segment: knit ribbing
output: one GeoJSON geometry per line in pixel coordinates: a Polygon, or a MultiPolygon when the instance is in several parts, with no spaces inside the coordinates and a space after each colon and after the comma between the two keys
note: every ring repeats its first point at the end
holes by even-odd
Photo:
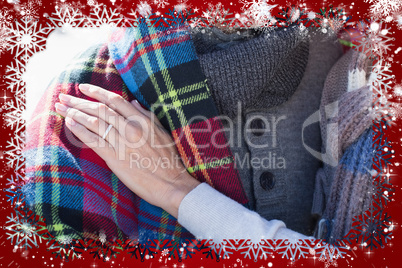
{"type": "Polygon", "coordinates": [[[368,129],[365,133],[359,140],[349,147],[343,156],[340,166],[337,170],[324,216],[324,218],[333,220],[334,224],[330,237],[331,242],[340,239],[348,233],[352,225],[353,218],[366,210],[369,204],[364,200],[371,200],[372,193],[368,190],[372,183],[371,174],[366,170],[371,168],[373,155],[371,150],[372,140],[372,130],[368,129]]]}
{"type": "MultiPolygon", "coordinates": [[[[249,108],[261,109],[276,106],[288,100],[297,88],[303,76],[309,55],[308,40],[299,33],[299,27],[290,27],[286,29],[280,29],[269,34],[263,33],[246,42],[237,41],[224,49],[220,49],[213,45],[218,42],[207,39],[194,38],[196,49],[207,53],[198,55],[201,66],[206,77],[211,93],[220,112],[232,118],[236,116],[237,101],[241,100],[243,111],[249,108]]],[[[247,32],[247,37],[251,34],[247,32]]]]}
{"type": "Polygon", "coordinates": [[[326,124],[322,124],[321,129],[323,141],[332,140],[331,145],[339,145],[339,148],[329,148],[332,155],[335,159],[340,159],[345,149],[355,141],[372,123],[372,116],[367,114],[371,98],[371,94],[367,83],[360,85],[351,83],[351,80],[357,80],[355,73],[360,72],[360,76],[365,76],[369,71],[368,60],[365,60],[364,55],[350,51],[343,57],[337,63],[326,79],[325,88],[322,98],[321,109],[322,122],[326,122],[326,124]],[[333,117],[327,114],[326,109],[329,105],[336,102],[338,100],[337,109],[337,114],[333,117]],[[327,125],[327,124],[338,123],[338,133],[327,133],[327,125]],[[351,85],[359,86],[355,88],[350,88],[351,85]],[[333,142],[336,138],[339,142],[333,142]]]}
{"type": "Polygon", "coordinates": [[[342,57],[332,69],[326,80],[321,103],[321,129],[324,152],[340,163],[335,166],[325,163],[323,169],[317,173],[313,212],[321,215],[331,226],[328,237],[332,242],[345,236],[349,231],[352,225],[353,218],[365,211],[370,203],[370,189],[372,181],[369,171],[372,165],[372,136],[370,128],[373,116],[369,109],[371,105],[371,92],[368,83],[368,75],[370,71],[370,61],[361,53],[351,50],[342,57]],[[328,128],[329,125],[336,126],[336,128],[328,128]]]}

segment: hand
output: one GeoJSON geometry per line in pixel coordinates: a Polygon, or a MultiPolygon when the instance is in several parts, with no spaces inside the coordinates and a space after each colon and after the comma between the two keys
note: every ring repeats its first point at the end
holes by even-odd
{"type": "Polygon", "coordinates": [[[153,113],[142,108],[138,102],[134,101],[130,103],[118,95],[96,86],[86,84],[82,84],[78,87],[84,95],[99,101],[95,102],[63,94],[59,95],[60,103],[55,103],[56,111],[65,117],[67,127],[85,144],[92,149],[102,158],[117,177],[133,192],[148,202],[165,210],[172,215],[177,218],[179,205],[184,197],[200,183],[187,172],[179,157],[171,137],[153,113]],[[101,137],[105,135],[105,140],[101,137]]]}

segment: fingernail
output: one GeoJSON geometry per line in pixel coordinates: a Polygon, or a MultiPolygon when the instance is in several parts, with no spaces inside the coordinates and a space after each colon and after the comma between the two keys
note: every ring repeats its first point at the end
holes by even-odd
{"type": "Polygon", "coordinates": [[[133,99],[135,100],[131,101],[132,105],[134,105],[137,109],[142,108],[140,104],[137,99],[133,99]]]}
{"type": "Polygon", "coordinates": [[[56,103],[55,106],[57,110],[64,112],[67,110],[67,106],[64,105],[60,103],[56,103]]]}
{"type": "Polygon", "coordinates": [[[72,119],[70,117],[66,117],[66,119],[65,119],[67,124],[71,125],[72,126],[76,125],[76,122],[72,119]]]}
{"type": "Polygon", "coordinates": [[[62,93],[60,94],[59,95],[59,99],[62,101],[67,102],[72,98],[70,96],[62,93]]]}
{"type": "Polygon", "coordinates": [[[79,87],[80,90],[83,91],[88,91],[89,89],[89,85],[87,84],[80,84],[79,87]]]}

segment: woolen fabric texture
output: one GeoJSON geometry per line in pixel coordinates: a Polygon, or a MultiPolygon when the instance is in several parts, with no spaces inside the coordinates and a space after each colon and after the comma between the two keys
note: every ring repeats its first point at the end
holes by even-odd
{"type": "Polygon", "coordinates": [[[255,37],[250,39],[250,32],[242,33],[243,39],[228,42],[222,37],[222,33],[218,35],[216,30],[209,35],[206,33],[194,40],[196,50],[203,52],[198,54],[199,60],[218,109],[223,114],[235,119],[239,100],[242,110],[251,108],[262,109],[279,105],[289,99],[297,88],[303,76],[308,58],[308,40],[299,31],[299,27],[292,26],[287,28],[279,29],[268,34],[255,32],[255,37]]]}
{"type": "Polygon", "coordinates": [[[333,67],[326,80],[320,108],[320,114],[322,118],[321,130],[324,152],[327,156],[327,161],[324,160],[324,167],[317,172],[314,200],[312,212],[323,217],[321,223],[325,230],[320,236],[318,228],[315,235],[334,241],[343,237],[350,231],[354,217],[358,216],[368,209],[372,202],[372,177],[370,172],[373,165],[373,135],[372,124],[374,117],[374,112],[371,108],[372,102],[372,92],[370,86],[371,60],[361,53],[351,50],[344,55],[333,67]],[[337,165],[330,164],[333,160],[337,165]],[[336,128],[329,128],[332,124],[336,128]]]}

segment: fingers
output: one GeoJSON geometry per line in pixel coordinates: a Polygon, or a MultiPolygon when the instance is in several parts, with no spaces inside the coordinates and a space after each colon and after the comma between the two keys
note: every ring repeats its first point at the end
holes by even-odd
{"type": "Polygon", "coordinates": [[[143,115],[153,123],[163,130],[165,130],[164,128],[153,112],[147,110],[142,107],[136,100],[131,102],[131,103],[127,101],[119,95],[117,94],[96,86],[88,84],[80,84],[79,89],[86,95],[97,100],[102,103],[114,110],[121,115],[126,119],[127,119],[128,123],[132,123],[136,121],[137,116],[143,115]]]}
{"type": "Polygon", "coordinates": [[[65,105],[69,107],[74,108],[83,112],[89,115],[100,118],[109,124],[111,124],[117,129],[121,128],[122,129],[126,128],[127,122],[124,117],[120,115],[115,111],[103,103],[95,102],[64,94],[60,94],[59,97],[60,101],[65,105]]]}
{"type": "Polygon", "coordinates": [[[97,154],[104,159],[113,155],[116,155],[115,149],[111,145],[110,143],[98,135],[90,131],[83,125],[77,122],[73,119],[69,117],[66,117],[66,125],[75,136],[76,136],[85,144],[90,148],[94,150],[96,154],[97,154]]]}
{"type": "MultiPolygon", "coordinates": [[[[98,117],[92,116],[85,113],[77,109],[68,107],[60,103],[56,103],[55,107],[57,112],[66,118],[66,122],[77,123],[78,129],[85,139],[91,142],[98,141],[98,139],[94,140],[92,134],[96,135],[100,137],[104,136],[110,124],[107,123],[103,120],[98,117]],[[81,126],[85,128],[87,131],[82,130],[81,126]]],[[[116,143],[116,139],[119,138],[117,130],[113,127],[114,128],[109,129],[105,139],[110,145],[114,147],[116,143]]],[[[75,126],[73,123],[69,126],[75,126]]],[[[80,140],[85,143],[85,140],[80,140]]]]}
{"type": "Polygon", "coordinates": [[[126,101],[124,98],[117,94],[96,86],[88,84],[79,84],[79,88],[83,94],[95,99],[102,103],[106,104],[108,106],[124,117],[127,118],[136,114],[141,113],[131,105],[130,102],[126,101]]]}
{"type": "Polygon", "coordinates": [[[106,137],[107,142],[113,146],[115,150],[121,147],[124,142],[131,147],[136,148],[146,142],[150,137],[157,145],[165,144],[165,140],[170,140],[163,136],[169,134],[157,118],[154,113],[143,108],[139,103],[134,101],[130,103],[118,95],[98,87],[86,84],[81,84],[80,88],[86,95],[99,101],[99,102],[87,100],[70,95],[60,94],[59,97],[61,103],[56,104],[56,109],[62,116],[69,117],[86,128],[91,132],[96,134],[100,137],[102,137],[110,124],[114,126],[106,137]]]}

